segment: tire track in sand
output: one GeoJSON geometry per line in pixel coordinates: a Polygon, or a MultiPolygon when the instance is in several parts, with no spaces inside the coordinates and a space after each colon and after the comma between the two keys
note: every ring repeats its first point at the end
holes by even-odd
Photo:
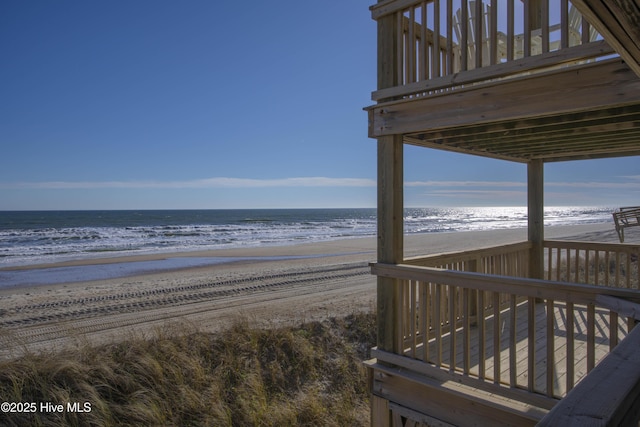
{"type": "MultiPolygon", "coordinates": [[[[320,293],[345,287],[350,283],[374,280],[367,265],[362,263],[353,264],[315,267],[294,271],[290,270],[247,277],[235,277],[203,283],[148,289],[82,298],[68,298],[36,304],[28,304],[7,309],[0,317],[0,346],[5,349],[30,347],[34,344],[42,344],[59,342],[71,337],[78,337],[89,333],[114,331],[121,328],[179,318],[194,314],[219,310],[240,309],[245,305],[262,301],[266,303],[295,295],[320,293]]],[[[4,350],[0,355],[7,355],[10,350],[4,350]]]]}

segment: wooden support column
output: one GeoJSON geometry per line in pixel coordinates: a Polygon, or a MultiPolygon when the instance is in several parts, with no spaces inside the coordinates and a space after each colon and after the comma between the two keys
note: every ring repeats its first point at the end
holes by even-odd
{"type": "Polygon", "coordinates": [[[543,172],[544,168],[544,164],[542,160],[533,160],[528,163],[527,171],[528,177],[528,239],[532,244],[529,259],[530,278],[543,279],[544,269],[544,250],[543,246],[544,234],[544,196],[543,198],[544,177],[543,172]]]}
{"type": "MultiPolygon", "coordinates": [[[[403,146],[401,134],[378,138],[378,208],[377,212],[378,222],[378,262],[387,263],[400,263],[403,259],[403,146]]],[[[399,292],[396,279],[378,277],[377,292],[378,346],[381,350],[396,352],[398,343],[396,335],[398,318],[396,312],[399,292]]]]}
{"type": "MultiPolygon", "coordinates": [[[[403,259],[403,143],[401,134],[377,137],[378,145],[378,207],[377,211],[378,223],[378,262],[387,263],[400,263],[403,259]]],[[[398,21],[396,14],[390,14],[377,20],[378,39],[378,90],[398,86],[402,68],[399,64],[398,21]]],[[[385,351],[395,351],[398,344],[397,334],[397,313],[398,289],[397,280],[379,277],[377,284],[377,304],[378,348],[385,351]]]]}

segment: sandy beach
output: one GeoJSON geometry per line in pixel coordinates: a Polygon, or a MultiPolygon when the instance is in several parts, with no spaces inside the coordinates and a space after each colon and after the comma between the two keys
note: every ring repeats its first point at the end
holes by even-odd
{"type": "MultiPolygon", "coordinates": [[[[148,334],[173,322],[184,322],[204,331],[215,331],[241,318],[260,325],[292,324],[375,309],[376,278],[370,274],[368,264],[376,259],[376,238],[368,237],[289,246],[262,247],[70,261],[61,264],[32,266],[1,270],[2,274],[20,276],[23,284],[1,287],[0,292],[1,356],[12,357],[26,350],[54,349],[66,346],[121,337],[133,333],[148,334]],[[55,276],[49,283],[29,285],[29,278],[55,276]],[[109,278],[85,280],[94,276],[90,272],[97,269],[109,278]],[[132,267],[140,264],[146,266],[140,275],[132,267]]],[[[405,242],[405,256],[425,255],[498,245],[526,240],[526,229],[504,229],[490,231],[418,234],[407,236],[405,242]]],[[[619,242],[612,223],[547,227],[544,236],[549,239],[619,242]]],[[[626,243],[640,243],[640,231],[633,229],[626,232],[626,243]]]]}

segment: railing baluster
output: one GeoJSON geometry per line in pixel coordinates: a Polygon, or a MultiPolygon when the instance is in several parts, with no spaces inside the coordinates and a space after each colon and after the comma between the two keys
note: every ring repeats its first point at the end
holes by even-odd
{"type": "Polygon", "coordinates": [[[517,337],[517,296],[511,293],[510,298],[509,323],[510,321],[509,344],[509,359],[510,387],[517,387],[517,353],[516,349],[517,337]]]}
{"type": "Polygon", "coordinates": [[[470,290],[467,288],[463,288],[463,309],[464,313],[463,336],[463,375],[469,375],[470,369],[470,355],[471,341],[470,339],[471,323],[470,290]]]}
{"type": "Polygon", "coordinates": [[[542,23],[541,21],[542,53],[549,52],[550,45],[549,22],[549,5],[548,0],[541,0],[541,13],[542,23]]]}
{"type": "Polygon", "coordinates": [[[587,372],[590,372],[594,368],[595,364],[595,305],[590,303],[591,304],[587,304],[587,372]]]}
{"type": "Polygon", "coordinates": [[[409,9],[407,40],[405,44],[406,56],[406,62],[405,67],[406,73],[405,80],[405,84],[415,82],[416,54],[416,45],[415,22],[415,6],[409,9]]]}
{"type": "Polygon", "coordinates": [[[403,317],[406,311],[403,306],[404,296],[407,280],[403,280],[399,282],[397,287],[394,293],[396,298],[395,305],[396,305],[395,322],[394,328],[395,342],[395,347],[398,352],[402,354],[404,350],[405,323],[403,317]]]}
{"type": "Polygon", "coordinates": [[[396,13],[397,36],[396,34],[396,56],[397,54],[396,63],[396,79],[397,83],[396,86],[400,86],[404,84],[403,78],[404,72],[404,29],[404,15],[401,10],[396,13]]]}
{"type": "Polygon", "coordinates": [[[606,250],[608,251],[605,251],[605,262],[604,260],[605,266],[605,275],[604,282],[605,286],[611,286],[610,281],[610,251],[606,250]]]}
{"type": "Polygon", "coordinates": [[[478,375],[480,379],[485,379],[485,353],[486,355],[485,346],[486,335],[485,326],[485,312],[484,295],[484,291],[478,291],[478,323],[477,321],[478,328],[478,336],[479,368],[478,366],[479,371],[478,375]]]}
{"type": "Polygon", "coordinates": [[[528,376],[528,391],[533,392],[535,388],[535,313],[535,298],[529,296],[528,301],[528,337],[527,342],[528,356],[527,360],[528,364],[527,368],[528,376]]]}
{"type": "Polygon", "coordinates": [[[589,256],[590,252],[587,248],[587,250],[585,250],[585,259],[584,264],[585,278],[584,283],[590,283],[590,274],[589,276],[590,271],[589,256]]]}
{"type": "Polygon", "coordinates": [[[460,24],[461,40],[459,40],[460,50],[460,71],[464,71],[468,70],[468,42],[469,38],[468,33],[469,20],[468,13],[468,0],[462,0],[462,4],[460,12],[461,16],[459,20],[460,24]]]}
{"type": "Polygon", "coordinates": [[[431,62],[432,68],[432,72],[431,74],[433,78],[441,76],[441,62],[440,58],[441,54],[440,37],[440,0],[433,0],[433,13],[434,19],[433,39],[434,37],[433,45],[431,62]]]}
{"type": "Polygon", "coordinates": [[[616,252],[615,257],[615,283],[618,284],[620,279],[620,253],[618,252],[616,252]]]}
{"type": "Polygon", "coordinates": [[[446,51],[446,76],[454,73],[453,31],[453,9],[452,0],[447,0],[447,21],[446,36],[447,40],[446,51]]]}
{"type": "Polygon", "coordinates": [[[442,285],[438,284],[434,284],[435,288],[435,330],[434,329],[435,337],[435,342],[436,346],[435,351],[435,365],[440,368],[442,364],[442,325],[441,321],[442,317],[441,312],[441,304],[442,294],[441,289],[442,285]]]}
{"type": "Polygon", "coordinates": [[[483,22],[484,18],[483,7],[484,4],[483,1],[475,1],[475,9],[472,10],[472,21],[474,25],[474,38],[475,56],[474,61],[475,63],[474,68],[481,68],[483,65],[483,51],[484,35],[483,22]]]}
{"type": "Polygon", "coordinates": [[[501,340],[500,325],[500,294],[497,292],[493,292],[493,344],[494,368],[494,383],[499,384],[501,380],[501,357],[500,344],[501,340]]]}
{"type": "Polygon", "coordinates": [[[574,386],[575,364],[575,345],[574,338],[575,334],[574,321],[574,304],[571,302],[566,302],[566,313],[567,323],[566,327],[567,331],[567,335],[566,346],[567,350],[566,369],[566,392],[569,392],[574,386]]]}
{"type": "Polygon", "coordinates": [[[632,278],[631,269],[631,254],[628,253],[626,257],[626,267],[625,271],[626,275],[626,286],[627,288],[631,288],[631,276],[632,278]]]}
{"type": "Polygon", "coordinates": [[[421,305],[421,321],[422,341],[423,361],[427,362],[428,358],[429,352],[428,346],[430,333],[429,332],[429,324],[428,311],[430,296],[429,298],[428,286],[426,283],[421,281],[420,283],[421,305]]]}
{"type": "Polygon", "coordinates": [[[555,318],[554,301],[553,299],[547,299],[546,304],[546,360],[547,358],[546,367],[546,395],[552,398],[554,390],[554,379],[555,357],[555,343],[554,322],[555,318]]]}
{"type": "Polygon", "coordinates": [[[560,7],[561,18],[560,26],[561,34],[560,45],[561,49],[568,48],[569,46],[569,18],[568,11],[569,7],[568,0],[560,0],[560,7]]]}
{"type": "Polygon", "coordinates": [[[456,315],[456,289],[453,285],[449,285],[449,320],[450,342],[450,364],[449,371],[454,373],[456,366],[456,315]]]}
{"type": "MultiPolygon", "coordinates": [[[[596,250],[595,253],[595,258],[594,262],[595,266],[595,273],[594,271],[595,277],[594,284],[599,285],[601,281],[600,276],[600,251],[596,250]]],[[[606,284],[606,282],[605,282],[601,284],[606,284]]]]}
{"type": "Polygon", "coordinates": [[[609,322],[610,320],[610,329],[609,333],[610,345],[610,351],[618,345],[618,326],[619,318],[618,313],[614,312],[615,311],[610,311],[609,322]]]}
{"type": "Polygon", "coordinates": [[[524,14],[524,21],[523,23],[524,27],[523,44],[524,57],[528,57],[531,56],[531,31],[530,0],[523,0],[524,14]]]}
{"type": "Polygon", "coordinates": [[[497,57],[498,51],[498,35],[497,6],[497,0],[491,0],[490,9],[490,17],[489,24],[490,28],[489,32],[490,36],[490,52],[489,65],[493,65],[498,63],[497,57]]]}
{"type": "Polygon", "coordinates": [[[514,23],[514,0],[508,0],[507,5],[507,61],[513,61],[514,59],[515,42],[514,23]]]}
{"type": "Polygon", "coordinates": [[[427,37],[427,21],[426,16],[427,2],[423,1],[420,5],[420,34],[418,44],[419,53],[417,54],[419,60],[418,65],[418,73],[417,80],[420,81],[429,79],[429,41],[427,37]]]}
{"type": "Polygon", "coordinates": [[[410,324],[411,346],[411,357],[414,358],[416,357],[417,338],[417,332],[416,328],[417,324],[417,303],[418,305],[416,290],[416,281],[409,281],[410,291],[410,310],[408,310],[410,313],[410,324]]]}

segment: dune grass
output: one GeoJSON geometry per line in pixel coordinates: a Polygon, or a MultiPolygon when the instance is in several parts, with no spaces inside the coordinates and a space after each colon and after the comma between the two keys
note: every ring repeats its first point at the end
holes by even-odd
{"type": "Polygon", "coordinates": [[[15,360],[0,362],[0,397],[7,402],[37,403],[35,413],[0,413],[0,424],[10,426],[110,426],[233,426],[237,425],[268,426],[306,425],[349,426],[368,425],[369,419],[366,373],[361,361],[368,357],[368,351],[375,343],[375,314],[363,313],[317,322],[304,323],[298,327],[264,328],[253,327],[244,319],[223,332],[215,334],[197,332],[191,326],[167,327],[148,337],[131,337],[125,341],[99,346],[86,345],[79,349],[51,354],[30,354],[15,360]],[[63,413],[48,413],[39,406],[47,402],[65,405],[63,413]],[[67,404],[76,402],[82,409],[87,401],[91,412],[68,411],[67,404]]]}

